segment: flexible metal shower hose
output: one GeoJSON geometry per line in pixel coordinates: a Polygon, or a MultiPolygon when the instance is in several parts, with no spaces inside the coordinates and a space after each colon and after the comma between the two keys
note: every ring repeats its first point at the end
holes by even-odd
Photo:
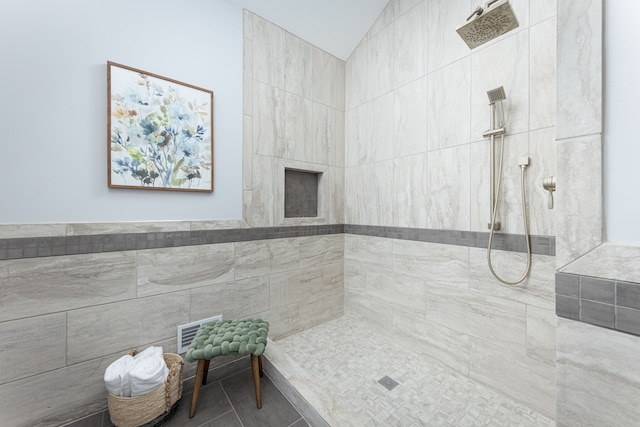
{"type": "Polygon", "coordinates": [[[492,274],[497,280],[506,285],[517,285],[526,279],[530,272],[532,259],[530,241],[527,213],[525,191],[525,175],[526,165],[521,165],[521,189],[524,227],[525,231],[525,236],[527,251],[527,266],[523,275],[517,281],[508,281],[501,278],[495,271],[492,265],[491,257],[492,243],[500,190],[503,169],[504,147],[504,133],[501,137],[501,148],[499,168],[497,189],[493,208],[493,213],[491,221],[489,240],[487,254],[488,267],[492,274]]]}

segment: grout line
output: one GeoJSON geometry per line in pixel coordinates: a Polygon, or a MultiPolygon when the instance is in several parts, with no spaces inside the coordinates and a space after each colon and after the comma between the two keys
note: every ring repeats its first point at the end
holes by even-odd
{"type": "Polygon", "coordinates": [[[219,381],[222,390],[229,403],[232,408],[232,410],[239,422],[242,427],[244,427],[244,425],[236,409],[228,395],[226,391],[222,382],[223,381],[219,381]]]}

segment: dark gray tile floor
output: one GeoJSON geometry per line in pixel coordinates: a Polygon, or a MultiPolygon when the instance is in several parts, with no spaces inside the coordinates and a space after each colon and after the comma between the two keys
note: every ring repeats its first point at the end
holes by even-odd
{"type": "MultiPolygon", "coordinates": [[[[188,415],[190,407],[193,389],[193,378],[184,382],[183,389],[183,394],[178,406],[176,413],[163,423],[162,427],[310,427],[304,419],[266,375],[261,378],[262,409],[257,410],[252,375],[249,368],[221,379],[210,373],[208,384],[201,387],[195,416],[190,419],[188,415]]],[[[86,418],[69,425],[68,427],[111,427],[108,411],[104,413],[86,418]]]]}
{"type": "Polygon", "coordinates": [[[177,411],[174,415],[164,426],[175,427],[191,426],[196,427],[297,427],[308,426],[308,424],[291,404],[274,385],[267,376],[261,378],[262,409],[257,410],[252,377],[250,368],[239,373],[225,379],[207,384],[201,387],[195,416],[190,420],[188,416],[192,394],[193,381],[185,382],[183,395],[177,411]]]}

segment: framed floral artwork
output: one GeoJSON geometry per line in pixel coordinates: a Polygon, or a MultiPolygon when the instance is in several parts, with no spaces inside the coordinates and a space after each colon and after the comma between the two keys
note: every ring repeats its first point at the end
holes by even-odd
{"type": "Polygon", "coordinates": [[[113,188],[124,188],[208,192],[213,192],[213,91],[108,61],[107,65],[108,99],[108,187],[113,188]]]}

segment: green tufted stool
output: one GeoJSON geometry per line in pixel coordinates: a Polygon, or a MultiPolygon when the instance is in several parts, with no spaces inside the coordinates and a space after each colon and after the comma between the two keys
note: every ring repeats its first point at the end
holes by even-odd
{"type": "Polygon", "coordinates": [[[206,384],[210,360],[217,356],[222,356],[246,354],[250,354],[257,407],[261,409],[260,382],[260,377],[263,376],[262,358],[267,342],[269,324],[261,319],[246,319],[242,320],[229,320],[219,321],[202,326],[197,332],[186,353],[186,361],[191,362],[198,361],[197,369],[189,417],[193,417],[195,413],[198,395],[201,384],[206,384]]]}

